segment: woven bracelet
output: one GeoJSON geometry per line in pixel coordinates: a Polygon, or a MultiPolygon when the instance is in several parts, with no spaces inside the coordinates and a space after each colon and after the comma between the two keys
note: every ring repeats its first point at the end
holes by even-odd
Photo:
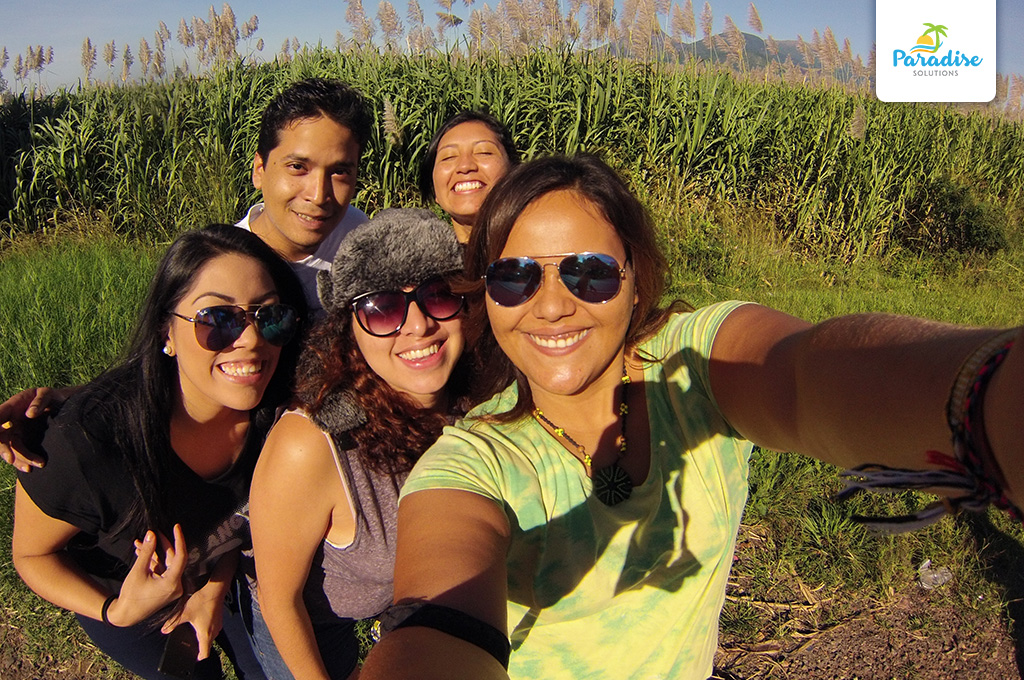
{"type": "Polygon", "coordinates": [[[999,480],[998,465],[993,454],[984,429],[983,406],[985,392],[992,377],[1007,355],[1017,334],[1016,330],[999,335],[991,342],[996,346],[983,357],[973,381],[960,379],[955,383],[947,410],[948,420],[953,436],[954,459],[937,452],[929,452],[931,460],[957,471],[963,471],[975,481],[975,489],[971,499],[977,507],[963,506],[976,511],[982,511],[986,505],[991,504],[1007,512],[1017,521],[1024,521],[1024,517],[1018,507],[1007,498],[999,480]]]}
{"type": "Polygon", "coordinates": [[[864,491],[887,491],[894,492],[913,489],[945,488],[963,490],[963,495],[944,498],[915,513],[894,517],[853,517],[855,521],[876,529],[897,532],[913,530],[936,522],[943,516],[965,509],[975,512],[984,512],[990,504],[1007,512],[1018,521],[1024,521],[1024,515],[1006,496],[999,481],[998,467],[985,434],[983,419],[983,400],[988,383],[1012,346],[1019,329],[1012,329],[999,334],[983,344],[965,361],[957,375],[947,406],[947,421],[951,430],[954,457],[935,451],[927,452],[929,462],[941,466],[944,470],[908,470],[870,464],[842,472],[846,485],[835,497],[839,502],[864,491]]]}

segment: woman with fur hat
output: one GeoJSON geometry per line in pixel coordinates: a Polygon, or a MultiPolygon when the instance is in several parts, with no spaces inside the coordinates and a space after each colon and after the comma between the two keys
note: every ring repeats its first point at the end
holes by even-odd
{"type": "Polygon", "coordinates": [[[250,511],[258,584],[258,604],[254,604],[254,646],[270,678],[350,678],[357,672],[358,649],[354,621],[380,614],[391,602],[398,491],[413,464],[458,411],[465,382],[459,365],[464,346],[461,325],[462,297],[450,291],[446,277],[462,270],[462,251],[451,228],[425,210],[390,209],[353,231],[341,245],[330,273],[322,272],[318,281],[319,296],[328,316],[313,332],[298,371],[296,408],[282,416],[268,437],[255,472],[250,497],[250,511]]]}

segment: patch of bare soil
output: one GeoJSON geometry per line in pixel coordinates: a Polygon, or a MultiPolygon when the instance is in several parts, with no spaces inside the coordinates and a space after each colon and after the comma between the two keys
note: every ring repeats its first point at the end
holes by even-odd
{"type": "Polygon", "coordinates": [[[1007,607],[965,605],[951,583],[927,590],[915,582],[890,593],[881,601],[810,588],[791,572],[773,574],[769,591],[758,590],[748,566],[751,553],[767,548],[771,539],[762,527],[741,526],[734,570],[729,582],[714,677],[723,680],[847,679],[852,680],[961,680],[1019,680],[1022,676],[1018,663],[1024,656],[1018,647],[1024,637],[1011,633],[1007,615],[1018,621],[1024,620],[1024,611],[1014,604],[1022,597],[1020,582],[1021,546],[1002,537],[983,522],[974,530],[992,565],[991,574],[1001,585],[1007,607]]]}
{"type": "Polygon", "coordinates": [[[895,597],[890,602],[855,608],[851,616],[825,629],[793,635],[786,639],[741,643],[723,637],[716,660],[716,677],[726,680],[753,680],[811,678],[874,680],[910,679],[949,680],[966,678],[1009,680],[1021,677],[1015,658],[1015,643],[1003,619],[987,620],[976,612],[961,610],[947,602],[941,590],[929,591],[918,589],[895,597]]]}

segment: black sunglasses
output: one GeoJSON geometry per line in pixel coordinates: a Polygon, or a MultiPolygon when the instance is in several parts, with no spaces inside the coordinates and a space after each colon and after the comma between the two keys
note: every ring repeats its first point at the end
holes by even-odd
{"type": "Polygon", "coordinates": [[[545,266],[557,266],[562,282],[575,297],[587,303],[606,303],[617,295],[625,275],[625,267],[620,267],[616,259],[607,254],[584,252],[543,256],[563,258],[557,263],[542,264],[532,257],[501,258],[490,263],[484,275],[487,293],[496,304],[505,307],[514,307],[525,303],[536,294],[542,283],[545,266]]]}
{"type": "Polygon", "coordinates": [[[218,305],[201,309],[191,318],[170,310],[170,313],[186,321],[193,323],[197,342],[205,350],[217,352],[236,342],[250,322],[254,324],[260,336],[269,343],[276,346],[283,346],[293,338],[298,328],[299,317],[297,311],[291,306],[281,303],[243,306],[233,305],[218,305]]]}
{"type": "Polygon", "coordinates": [[[378,337],[385,337],[398,333],[406,321],[409,305],[415,301],[426,316],[438,321],[445,321],[455,317],[463,309],[464,296],[453,293],[445,280],[439,277],[434,277],[425,281],[412,291],[377,291],[363,294],[352,299],[351,303],[357,322],[362,329],[371,335],[378,337]]]}

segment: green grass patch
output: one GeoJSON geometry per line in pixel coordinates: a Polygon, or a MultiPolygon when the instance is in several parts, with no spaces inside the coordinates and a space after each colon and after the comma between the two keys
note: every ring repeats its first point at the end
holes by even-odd
{"type": "MultiPolygon", "coordinates": [[[[86,382],[113,361],[125,343],[160,250],[152,246],[129,242],[100,233],[91,237],[81,234],[23,242],[0,256],[0,396],[5,397],[27,387],[72,385],[86,382]]],[[[0,463],[0,596],[3,624],[19,634],[16,641],[5,635],[5,647],[18,650],[18,668],[4,667],[0,673],[9,677],[55,677],[62,672],[78,673],[80,677],[132,678],[92,646],[71,614],[47,604],[22,584],[11,563],[10,542],[13,520],[14,470],[0,463]]]]}
{"type": "Polygon", "coordinates": [[[67,239],[49,239],[31,246],[15,248],[0,257],[0,354],[0,394],[8,395],[32,385],[62,386],[85,383],[110,364],[121,350],[132,327],[159,253],[154,246],[107,237],[75,237],[67,239]]]}

